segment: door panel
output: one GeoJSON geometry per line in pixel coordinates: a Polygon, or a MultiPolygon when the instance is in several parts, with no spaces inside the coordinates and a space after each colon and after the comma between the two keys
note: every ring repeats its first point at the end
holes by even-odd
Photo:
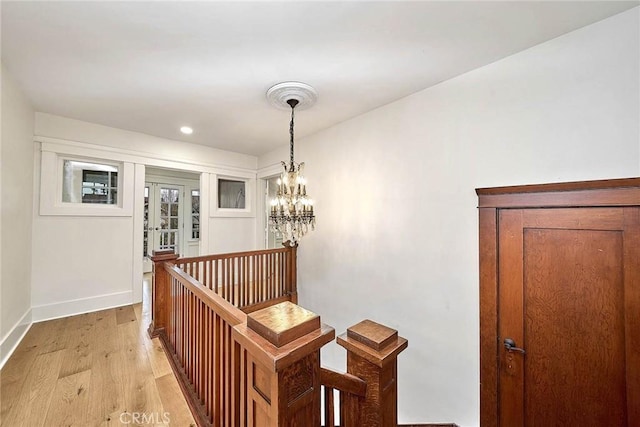
{"type": "Polygon", "coordinates": [[[636,407],[640,406],[638,393],[640,369],[629,365],[629,360],[637,360],[640,330],[636,327],[640,313],[639,286],[627,272],[637,269],[640,241],[638,208],[581,208],[564,209],[501,210],[499,218],[499,346],[507,338],[513,339],[516,346],[524,348],[525,354],[501,348],[499,360],[500,425],[509,427],[528,426],[640,426],[636,407]]]}
{"type": "Polygon", "coordinates": [[[623,426],[626,418],[625,376],[624,300],[622,232],[617,231],[526,229],[524,241],[524,313],[526,360],[524,365],[525,397],[525,425],[540,426],[562,425],[599,426],[623,426]]]}

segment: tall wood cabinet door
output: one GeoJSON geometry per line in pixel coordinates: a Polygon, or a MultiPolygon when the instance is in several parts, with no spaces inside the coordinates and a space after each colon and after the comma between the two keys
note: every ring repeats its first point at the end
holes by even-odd
{"type": "Polygon", "coordinates": [[[499,415],[501,427],[537,426],[615,427],[640,427],[640,207],[620,208],[592,208],[500,210],[498,218],[498,275],[499,415]]]}

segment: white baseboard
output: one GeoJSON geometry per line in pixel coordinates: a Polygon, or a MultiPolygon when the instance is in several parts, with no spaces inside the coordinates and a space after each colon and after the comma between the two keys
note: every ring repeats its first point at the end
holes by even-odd
{"type": "Polygon", "coordinates": [[[28,309],[22,317],[1,340],[0,345],[0,369],[1,369],[22,340],[32,325],[32,309],[28,309]]]}
{"type": "Polygon", "coordinates": [[[33,322],[37,322],[102,310],[132,304],[133,299],[133,295],[132,291],[123,291],[123,292],[101,295],[93,297],[72,300],[32,307],[33,313],[33,322]]]}

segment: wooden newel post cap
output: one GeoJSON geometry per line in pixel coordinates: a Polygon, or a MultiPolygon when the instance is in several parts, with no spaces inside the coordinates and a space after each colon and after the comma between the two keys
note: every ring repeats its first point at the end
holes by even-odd
{"type": "Polygon", "coordinates": [[[398,336],[397,330],[385,326],[370,320],[364,320],[350,327],[345,334],[340,335],[337,339],[338,344],[342,346],[348,351],[350,351],[360,356],[374,364],[381,367],[387,363],[396,359],[399,353],[408,347],[408,341],[404,338],[398,336]]]}
{"type": "Polygon", "coordinates": [[[295,304],[287,301],[248,314],[246,323],[234,326],[233,333],[234,339],[247,349],[252,356],[274,372],[281,371],[294,363],[315,352],[334,339],[335,333],[333,328],[322,323],[318,315],[295,304]]]}
{"type": "Polygon", "coordinates": [[[277,347],[281,347],[321,327],[320,321],[320,317],[316,314],[297,305],[290,302],[286,301],[249,314],[247,317],[247,326],[254,331],[277,347]]]}
{"type": "Polygon", "coordinates": [[[165,249],[163,250],[156,250],[152,251],[152,255],[149,257],[153,262],[164,261],[174,260],[179,258],[179,255],[175,254],[174,250],[172,249],[165,249]]]}

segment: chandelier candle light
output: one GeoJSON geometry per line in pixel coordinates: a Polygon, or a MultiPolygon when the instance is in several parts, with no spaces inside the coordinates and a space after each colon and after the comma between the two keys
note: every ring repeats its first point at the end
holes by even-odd
{"type": "Polygon", "coordinates": [[[299,104],[304,105],[304,101],[308,101],[304,96],[309,90],[313,91],[313,102],[317,96],[310,86],[295,82],[279,84],[273,87],[267,92],[267,97],[271,100],[278,97],[274,103],[282,103],[284,95],[289,98],[283,101],[291,107],[291,118],[289,130],[290,136],[290,163],[282,162],[283,170],[277,182],[277,188],[276,197],[271,200],[271,206],[269,218],[269,223],[273,232],[282,234],[285,245],[297,246],[298,242],[310,229],[315,229],[315,218],[313,206],[313,202],[307,194],[306,183],[304,176],[304,162],[298,164],[294,160],[294,110],[299,104]]]}

